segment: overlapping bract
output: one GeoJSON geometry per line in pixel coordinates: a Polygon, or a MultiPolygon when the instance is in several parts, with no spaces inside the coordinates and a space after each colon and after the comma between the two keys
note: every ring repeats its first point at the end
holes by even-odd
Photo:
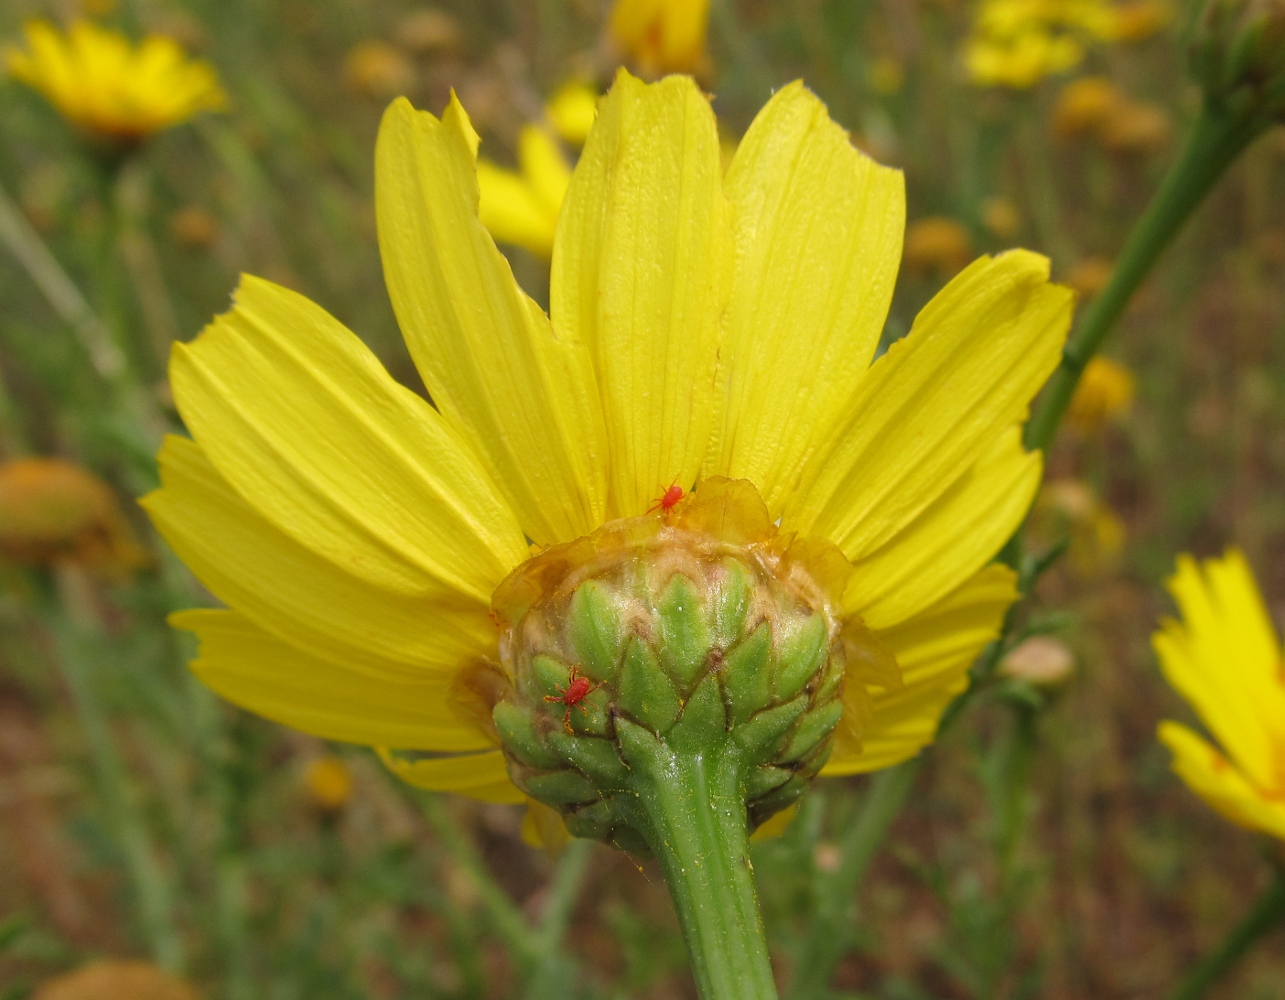
{"type": "Polygon", "coordinates": [[[901,176],[857,153],[814,95],[797,83],[780,90],[758,117],[724,178],[713,111],[692,80],[673,76],[651,86],[622,73],[601,106],[557,222],[548,317],[520,290],[477,215],[476,136],[457,102],[439,119],[398,100],[385,115],[378,144],[376,194],[381,249],[393,307],[434,406],[398,386],[354,335],[303,297],[256,279],[244,279],[232,310],[173,358],[174,398],[195,440],[171,439],[160,456],[164,486],[145,501],[158,528],[229,610],[186,612],[175,620],[203,639],[195,669],[215,690],[263,715],[333,738],[423,753],[385,757],[410,782],[506,802],[519,798],[487,727],[460,709],[457,680],[480,660],[496,661],[497,628],[487,613],[492,589],[537,546],[574,540],[611,519],[643,515],[667,487],[720,476],[752,480],[783,529],[833,542],[854,565],[844,610],[898,658],[906,683],[875,700],[861,739],[836,746],[828,773],[864,772],[905,760],[932,739],[940,714],[1016,595],[1011,571],[986,564],[1023,517],[1040,479],[1040,456],[1023,452],[1016,431],[1030,400],[1056,365],[1069,320],[1071,293],[1048,283],[1048,261],[1024,251],[978,260],[931,302],[906,338],[873,362],[892,291],[905,212],[901,176]]]}

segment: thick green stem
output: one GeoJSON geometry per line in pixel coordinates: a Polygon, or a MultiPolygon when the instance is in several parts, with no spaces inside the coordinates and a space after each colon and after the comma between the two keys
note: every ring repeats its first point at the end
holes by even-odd
{"type": "Polygon", "coordinates": [[[1170,1000],[1198,1000],[1250,950],[1262,936],[1274,928],[1285,925],[1285,871],[1278,870],[1271,883],[1242,922],[1232,930],[1217,949],[1198,964],[1170,995],[1170,1000]]]}
{"type": "Polygon", "coordinates": [[[1092,301],[1066,346],[1060,365],[1024,430],[1027,448],[1046,448],[1051,442],[1085,367],[1157,260],[1224,172],[1263,128],[1258,119],[1205,106],[1193,126],[1185,146],[1124,246],[1107,287],[1092,301]]]}
{"type": "Polygon", "coordinates": [[[638,826],[660,863],[686,940],[699,996],[704,1000],[776,1000],[777,994],[758,905],[748,842],[744,769],[740,754],[729,745],[715,750],[688,754],[662,750],[641,767],[642,757],[635,755],[633,783],[639,814],[638,826]]]}

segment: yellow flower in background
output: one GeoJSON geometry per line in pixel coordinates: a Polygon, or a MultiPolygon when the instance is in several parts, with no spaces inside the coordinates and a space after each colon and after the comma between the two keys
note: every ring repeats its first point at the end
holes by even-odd
{"type": "Polygon", "coordinates": [[[904,264],[909,272],[924,275],[952,276],[962,269],[973,255],[972,241],[966,226],[954,219],[942,216],[929,216],[915,221],[908,226],[905,238],[903,252],[904,264]]]}
{"type": "Polygon", "coordinates": [[[215,71],[206,61],[190,59],[175,41],[165,36],[149,36],[137,45],[118,33],[79,19],[64,34],[46,21],[29,21],[25,28],[26,49],[9,48],[3,53],[7,74],[37,90],[71,123],[95,137],[118,143],[136,143],[159,131],[183,123],[201,112],[223,110],[228,102],[215,71]]]}
{"type": "Polygon", "coordinates": [[[1070,565],[1075,574],[1086,580],[1100,577],[1116,568],[1126,540],[1126,528],[1122,519],[1092,487],[1079,480],[1067,478],[1049,481],[1041,491],[1037,506],[1041,521],[1047,521],[1051,514],[1056,537],[1069,534],[1070,542],[1068,557],[1070,565]]]}
{"type": "Polygon", "coordinates": [[[1096,132],[1103,125],[1123,96],[1109,80],[1100,76],[1087,76],[1070,82],[1061,89],[1054,103],[1052,114],[1053,131],[1061,137],[1067,138],[1096,132]]]}
{"type": "Polygon", "coordinates": [[[334,754],[325,754],[311,760],[305,768],[304,784],[311,802],[316,808],[325,813],[334,813],[344,808],[352,797],[353,779],[350,769],[342,757],[334,754]]]}
{"type": "Polygon", "coordinates": [[[198,994],[190,984],[148,962],[135,960],[101,959],[86,964],[71,972],[64,973],[45,982],[31,996],[31,1000],[163,1000],[198,1000],[198,994]]]}
{"type": "Polygon", "coordinates": [[[1067,420],[1083,433],[1093,433],[1101,430],[1106,424],[1127,414],[1132,405],[1136,390],[1134,376],[1121,365],[1102,355],[1096,355],[1087,364],[1067,409],[1067,420]]]}
{"type": "Polygon", "coordinates": [[[614,532],[656,530],[727,491],[758,505],[763,526],[823,561],[842,598],[828,610],[865,638],[857,651],[886,659],[884,685],[865,686],[872,664],[850,657],[845,714],[862,712],[859,741],[837,737],[824,774],[866,772],[905,760],[933,739],[940,716],[1016,595],[1013,572],[989,561],[1022,520],[1039,484],[1042,456],[1022,450],[1019,429],[1030,401],[1057,364],[1070,318],[1071,292],[1048,282],[1048,261],[1024,250],[974,261],[923,309],[908,336],[874,359],[896,280],[905,217],[903,177],[857,152],[817,98],[798,83],[782,88],[758,114],[724,175],[713,109],[691,78],[673,76],[649,86],[623,72],[603,102],[567,192],[554,242],[549,315],[522,292],[478,216],[477,136],[456,99],[439,119],[399,99],[386,112],[376,148],[376,207],[385,280],[404,336],[433,403],[397,384],[356,336],[303,296],[256,278],[244,278],[232,308],[171,358],[173,396],[192,438],[169,437],[159,455],[163,486],[143,501],[160,532],[227,609],[181,611],[172,621],[201,638],[193,671],[222,696],[264,716],[327,738],[395,750],[384,760],[410,783],[496,801],[520,801],[488,713],[507,681],[494,599],[516,600],[514,586],[614,532]],[[692,494],[671,512],[656,499],[675,490],[692,494]]]}
{"type": "Polygon", "coordinates": [[[0,559],[28,566],[47,566],[68,563],[78,565],[109,577],[123,577],[147,564],[149,560],[111,488],[91,472],[71,462],[55,458],[29,457],[0,463],[0,559]]]}
{"type": "Polygon", "coordinates": [[[482,223],[496,240],[522,247],[546,259],[552,257],[555,231],[561,206],[571,178],[571,169],[556,139],[540,126],[527,125],[519,133],[517,171],[506,169],[482,158],[477,161],[477,182],[479,190],[478,215],[482,223]]]}
{"type": "Polygon", "coordinates": [[[1136,0],[1132,2],[1120,4],[1115,10],[1111,36],[1113,40],[1128,43],[1143,41],[1163,31],[1174,20],[1174,9],[1172,4],[1166,0],[1136,0]]]}
{"type": "Polygon", "coordinates": [[[584,144],[595,120],[599,95],[597,88],[581,81],[571,81],[560,87],[546,104],[545,113],[552,128],[563,140],[578,147],[584,144]]]}
{"type": "Polygon", "coordinates": [[[380,40],[367,40],[354,45],[344,58],[344,78],[350,90],[359,95],[381,100],[385,100],[405,93],[413,87],[415,82],[415,70],[413,64],[398,47],[380,40]]]}
{"type": "Polygon", "coordinates": [[[1191,705],[1218,746],[1178,722],[1164,721],[1159,725],[1158,737],[1174,753],[1173,768],[1189,788],[1227,819],[1249,829],[1285,839],[1285,677],[1280,644],[1248,564],[1240,551],[1231,547],[1221,559],[1197,560],[1182,554],[1167,585],[1179,608],[1180,619],[1164,619],[1152,641],[1167,681],[1191,705]]]}
{"type": "Polygon", "coordinates": [[[658,76],[672,72],[702,73],[706,70],[708,59],[705,48],[709,14],[709,0],[615,0],[609,20],[609,33],[614,46],[646,76],[658,76]]]}
{"type": "Polygon", "coordinates": [[[976,9],[969,37],[965,43],[963,57],[968,77],[977,85],[1025,89],[1032,87],[1045,78],[1068,71],[1084,60],[1087,45],[1116,38],[1118,10],[1109,0],[981,0],[976,9]]]}

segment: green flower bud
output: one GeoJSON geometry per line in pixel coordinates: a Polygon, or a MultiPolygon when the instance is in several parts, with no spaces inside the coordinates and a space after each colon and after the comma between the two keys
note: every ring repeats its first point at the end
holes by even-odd
{"type": "MultiPolygon", "coordinates": [[[[686,760],[725,759],[736,777],[747,827],[751,830],[799,797],[827,760],[836,727],[860,723],[861,685],[847,677],[848,649],[864,630],[845,628],[840,605],[848,562],[831,545],[780,535],[753,487],[742,481],[712,480],[672,511],[609,523],[587,538],[540,552],[520,568],[496,592],[494,610],[504,629],[499,651],[511,685],[491,713],[515,783],[534,798],[560,811],[571,833],[639,850],[652,833],[640,801],[686,760]]],[[[880,659],[866,649],[857,651],[858,666],[880,659]]]]}
{"type": "Polygon", "coordinates": [[[1193,71],[1211,105],[1239,115],[1248,115],[1264,123],[1285,121],[1285,0],[1209,0],[1201,16],[1192,46],[1193,71]]]}

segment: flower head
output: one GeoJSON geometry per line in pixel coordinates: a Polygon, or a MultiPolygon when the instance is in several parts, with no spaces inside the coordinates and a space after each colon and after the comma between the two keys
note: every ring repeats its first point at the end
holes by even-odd
{"type": "Polygon", "coordinates": [[[655,76],[672,72],[700,73],[705,70],[708,58],[705,49],[709,12],[709,0],[615,0],[610,17],[609,32],[613,44],[646,76],[655,76]]]}
{"type": "Polygon", "coordinates": [[[97,139],[126,145],[140,142],[157,132],[182,123],[202,112],[222,110],[228,102],[214,69],[204,61],[190,59],[172,38],[151,35],[135,46],[123,35],[79,19],[64,33],[46,21],[30,21],[25,28],[26,49],[10,48],[3,53],[7,74],[39,91],[67,120],[97,139]]]}
{"type": "Polygon", "coordinates": [[[1280,643],[1244,556],[1233,547],[1221,559],[1197,560],[1181,555],[1167,586],[1178,605],[1181,619],[1164,619],[1152,640],[1167,681],[1189,702],[1218,746],[1178,722],[1162,721],[1158,736],[1174,753],[1173,769],[1191,789],[1219,813],[1238,825],[1285,839],[1285,682],[1280,643]]]}
{"type": "Polygon", "coordinates": [[[1083,61],[1088,44],[1115,39],[1119,30],[1119,10],[1108,0],[982,0],[977,9],[970,34],[964,49],[964,62],[969,78],[977,85],[1025,89],[1032,87],[1047,77],[1066,72],[1083,61]]]}
{"type": "Polygon", "coordinates": [[[334,754],[324,754],[309,761],[303,775],[304,785],[311,803],[322,813],[333,814],[341,810],[351,799],[353,788],[352,773],[343,758],[334,754]]]}
{"type": "Polygon", "coordinates": [[[933,273],[944,276],[952,276],[967,264],[973,253],[972,240],[966,227],[957,220],[943,216],[929,216],[912,222],[907,229],[903,250],[905,267],[912,273],[926,274],[933,273]]]}
{"type": "Polygon", "coordinates": [[[975,261],[924,308],[909,335],[875,360],[899,262],[905,210],[902,176],[857,152],[817,98],[798,83],[782,88],[754,120],[725,175],[711,105],[689,77],[646,85],[622,72],[605,99],[568,188],[554,239],[548,316],[520,290],[478,216],[477,137],[457,100],[438,118],[397,100],[385,114],[376,151],[376,201],[382,259],[397,317],[433,403],[396,384],[355,336],[306,298],[247,276],[231,310],[172,356],[170,384],[192,439],[170,437],[160,454],[163,487],[143,501],[161,533],[228,609],[181,612],[173,622],[200,635],[196,674],[235,703],[324,737],[386,748],[387,764],[411,783],[501,801],[541,798],[592,832],[615,816],[606,787],[624,754],[641,761],[660,740],[735,736],[762,757],[756,824],[802,789],[767,796],[796,773],[848,774],[896,764],[932,740],[940,715],[1015,596],[1013,573],[988,563],[1024,516],[1040,480],[1041,456],[1021,449],[1018,423],[1060,356],[1072,295],[1048,282],[1048,261],[1024,250],[975,261]]]}
{"type": "Polygon", "coordinates": [[[1087,364],[1069,405],[1067,416],[1072,425],[1086,433],[1099,431],[1109,422],[1120,418],[1130,410],[1135,394],[1135,381],[1133,375],[1121,365],[1102,355],[1096,355],[1087,364]]]}

